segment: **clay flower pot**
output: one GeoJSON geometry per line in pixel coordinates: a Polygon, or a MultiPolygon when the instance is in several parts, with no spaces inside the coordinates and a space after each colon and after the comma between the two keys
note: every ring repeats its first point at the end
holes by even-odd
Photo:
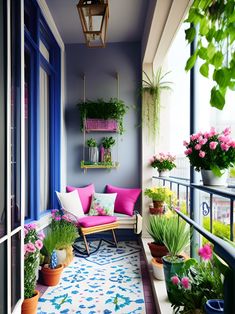
{"type": "Polygon", "coordinates": [[[163,214],[164,210],[164,202],[162,201],[153,201],[153,207],[149,207],[150,213],[151,214],[163,214]]]}
{"type": "Polygon", "coordinates": [[[43,283],[48,286],[55,286],[59,283],[61,274],[63,270],[64,266],[60,264],[56,268],[52,269],[48,267],[44,266],[41,271],[42,275],[43,283]]]}
{"type": "Polygon", "coordinates": [[[164,280],[164,277],[163,264],[158,262],[155,257],[151,261],[152,266],[153,270],[153,274],[156,279],[159,280],[164,280]]]}
{"type": "Polygon", "coordinates": [[[24,300],[22,304],[21,311],[22,314],[36,314],[37,312],[38,301],[40,294],[41,293],[37,290],[35,290],[35,295],[33,297],[25,299],[24,300]]]}
{"type": "Polygon", "coordinates": [[[159,245],[153,242],[149,243],[148,244],[152,257],[154,257],[158,263],[162,263],[162,257],[168,254],[168,251],[165,245],[159,245]]]}

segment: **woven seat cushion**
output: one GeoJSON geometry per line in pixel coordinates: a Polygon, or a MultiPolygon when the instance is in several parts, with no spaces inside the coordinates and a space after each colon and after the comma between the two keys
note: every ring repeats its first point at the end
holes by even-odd
{"type": "Polygon", "coordinates": [[[79,226],[86,228],[95,226],[108,224],[111,223],[116,222],[117,218],[118,217],[110,216],[87,216],[78,219],[79,226]]]}

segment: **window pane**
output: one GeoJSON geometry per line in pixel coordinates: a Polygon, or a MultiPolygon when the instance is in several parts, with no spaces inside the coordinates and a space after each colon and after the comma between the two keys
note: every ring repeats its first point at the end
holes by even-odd
{"type": "MultiPolygon", "coordinates": [[[[4,6],[4,0],[0,0],[0,96],[0,152],[1,150],[0,157],[0,238],[6,233],[6,188],[5,190],[6,184],[6,132],[5,134],[6,128],[6,75],[6,71],[5,67],[6,63],[6,52],[4,49],[6,46],[4,35],[6,32],[4,17],[6,13],[4,6]]],[[[1,305],[0,308],[1,311],[1,305]]]]}
{"type": "Polygon", "coordinates": [[[180,28],[169,50],[164,63],[163,74],[169,71],[169,73],[163,80],[172,82],[171,87],[173,91],[162,92],[161,97],[160,135],[159,146],[159,151],[168,152],[168,151],[177,156],[176,163],[177,167],[171,171],[171,175],[185,178],[189,178],[189,164],[187,159],[184,155],[184,151],[183,140],[189,138],[189,127],[190,115],[189,111],[190,107],[190,77],[189,73],[186,73],[184,69],[186,61],[190,55],[190,45],[186,46],[184,29],[188,27],[183,24],[180,28]]]}
{"type": "Polygon", "coordinates": [[[29,144],[29,134],[30,120],[29,122],[30,116],[30,65],[30,57],[29,53],[25,52],[25,98],[24,103],[25,107],[24,112],[25,135],[25,219],[30,218],[30,210],[29,212],[30,204],[30,191],[29,166],[29,151],[30,153],[29,144]]]}
{"type": "Polygon", "coordinates": [[[49,51],[42,41],[43,40],[40,40],[40,44],[39,48],[40,46],[40,51],[44,58],[49,62],[50,60],[50,56],[49,51]]]}
{"type": "Polygon", "coordinates": [[[16,233],[13,237],[12,235],[11,250],[11,260],[12,258],[11,265],[11,274],[14,274],[10,277],[12,278],[11,283],[11,305],[12,311],[20,298],[21,286],[21,247],[20,232],[16,233]]]}
{"type": "Polygon", "coordinates": [[[20,224],[20,151],[20,145],[21,127],[20,123],[21,117],[21,92],[20,85],[21,79],[20,66],[20,49],[21,45],[20,38],[20,1],[11,1],[11,55],[12,59],[11,60],[12,64],[11,69],[11,212],[12,216],[11,223],[12,230],[20,224]]]}
{"type": "Polygon", "coordinates": [[[45,70],[40,67],[40,210],[43,211],[49,208],[49,150],[49,77],[45,70]]]}
{"type": "MultiPolygon", "coordinates": [[[[6,242],[4,242],[0,244],[0,261],[1,259],[0,266],[0,276],[1,280],[0,289],[0,313],[7,313],[7,271],[6,267],[7,263],[7,259],[6,242]]],[[[1,3],[2,1],[0,0],[0,1],[1,3]]]]}

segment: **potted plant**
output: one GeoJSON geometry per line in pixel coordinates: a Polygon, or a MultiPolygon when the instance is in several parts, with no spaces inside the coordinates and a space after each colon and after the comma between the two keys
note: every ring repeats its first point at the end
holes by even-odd
{"type": "Polygon", "coordinates": [[[194,54],[188,59],[185,69],[190,70],[195,64],[198,58],[202,59],[202,64],[199,69],[199,71],[203,76],[214,80],[214,85],[211,90],[211,95],[210,102],[211,106],[215,107],[222,110],[225,104],[226,93],[228,89],[234,90],[234,73],[235,69],[234,56],[234,35],[235,29],[234,20],[231,15],[234,9],[234,0],[222,1],[209,0],[207,1],[193,1],[189,11],[188,17],[186,20],[191,26],[185,31],[187,43],[195,42],[194,54]]]}
{"type": "Polygon", "coordinates": [[[156,136],[159,131],[160,121],[161,96],[162,91],[167,90],[171,90],[170,84],[173,82],[164,81],[165,77],[170,73],[168,72],[162,74],[162,70],[160,67],[157,71],[155,76],[151,79],[147,74],[148,73],[143,72],[145,78],[142,80],[143,84],[142,90],[142,94],[147,96],[144,102],[145,102],[143,113],[143,120],[148,128],[149,134],[155,141],[156,136]]]}
{"type": "Polygon", "coordinates": [[[88,156],[89,162],[96,163],[99,161],[99,151],[97,147],[97,143],[95,139],[93,138],[89,138],[86,143],[87,143],[88,149],[88,156]]]}
{"type": "Polygon", "coordinates": [[[57,255],[55,251],[56,244],[57,240],[57,232],[54,232],[50,230],[47,234],[43,242],[44,247],[43,248],[43,253],[45,256],[45,260],[47,263],[43,265],[41,271],[43,282],[45,285],[50,286],[54,286],[58,284],[59,283],[61,274],[63,270],[63,265],[58,263],[57,255]]]}
{"type": "Polygon", "coordinates": [[[24,226],[24,300],[22,304],[22,314],[36,314],[37,310],[37,306],[40,293],[36,289],[37,272],[39,267],[39,257],[40,251],[43,245],[42,241],[44,237],[43,232],[37,233],[35,224],[29,224],[24,226]]]}
{"type": "Polygon", "coordinates": [[[114,144],[115,146],[115,140],[112,136],[110,137],[104,137],[102,141],[102,145],[104,149],[103,157],[103,161],[106,162],[112,162],[111,148],[114,144]]]}
{"type": "Polygon", "coordinates": [[[190,164],[194,167],[196,171],[201,171],[204,186],[205,185],[224,185],[226,181],[226,170],[231,166],[235,165],[235,142],[230,136],[231,131],[230,128],[225,128],[223,132],[219,133],[213,128],[211,128],[210,132],[204,132],[206,133],[199,132],[190,136],[190,142],[184,141],[184,145],[186,148],[185,154],[188,159],[189,157],[190,164]]]}
{"type": "Polygon", "coordinates": [[[82,102],[78,104],[80,112],[82,130],[85,126],[85,129],[90,130],[118,131],[121,135],[124,132],[123,119],[127,112],[128,108],[122,100],[116,98],[112,98],[108,101],[104,101],[103,99],[99,99],[95,101],[90,101],[82,102]]]}
{"type": "Polygon", "coordinates": [[[158,168],[157,169],[159,173],[159,177],[166,176],[170,175],[169,174],[169,171],[176,167],[176,165],[174,162],[176,158],[176,156],[169,154],[171,153],[167,153],[159,152],[161,153],[152,156],[150,160],[150,163],[151,167],[156,168],[158,168]]]}
{"type": "Polygon", "coordinates": [[[145,195],[152,199],[153,203],[153,207],[150,207],[150,213],[153,214],[162,214],[164,210],[164,203],[170,205],[171,201],[171,196],[175,195],[173,194],[175,193],[168,188],[169,187],[159,186],[155,186],[157,187],[146,188],[144,194],[145,195]]]}
{"type": "Polygon", "coordinates": [[[168,254],[162,258],[166,287],[169,300],[171,300],[171,295],[169,290],[169,286],[171,281],[171,277],[181,269],[183,265],[185,258],[182,254],[184,249],[189,245],[190,239],[190,233],[189,228],[186,223],[186,222],[180,219],[176,216],[169,219],[167,228],[164,229],[163,242],[168,250],[168,254]]]}
{"type": "MultiPolygon", "coordinates": [[[[222,313],[221,311],[217,312],[211,312],[212,307],[211,303],[218,304],[218,300],[215,302],[215,300],[208,302],[211,299],[220,299],[223,298],[223,282],[221,278],[221,263],[217,257],[213,253],[209,244],[205,244],[202,248],[199,249],[199,255],[202,259],[201,263],[194,259],[190,259],[185,262],[181,270],[177,271],[171,278],[171,282],[169,288],[172,297],[171,299],[172,307],[176,313],[185,313],[194,314],[204,313],[204,308],[207,313],[222,313]]],[[[227,270],[227,266],[223,265],[223,269],[227,270]]]]}
{"type": "Polygon", "coordinates": [[[52,219],[51,224],[50,226],[55,238],[56,238],[55,251],[57,255],[58,263],[59,264],[63,264],[65,267],[72,261],[73,257],[73,251],[72,244],[73,246],[75,240],[79,237],[78,233],[77,228],[74,223],[72,223],[62,211],[54,209],[53,211],[52,209],[52,219]]]}

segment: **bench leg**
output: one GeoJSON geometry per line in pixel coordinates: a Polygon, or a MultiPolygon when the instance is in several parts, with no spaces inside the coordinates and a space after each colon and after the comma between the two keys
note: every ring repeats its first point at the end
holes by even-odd
{"type": "Polygon", "coordinates": [[[114,229],[112,229],[112,230],[113,239],[117,248],[118,245],[115,233],[114,229]]]}
{"type": "Polygon", "coordinates": [[[83,238],[84,242],[87,252],[88,255],[90,255],[89,248],[86,237],[83,233],[83,238]]]}

